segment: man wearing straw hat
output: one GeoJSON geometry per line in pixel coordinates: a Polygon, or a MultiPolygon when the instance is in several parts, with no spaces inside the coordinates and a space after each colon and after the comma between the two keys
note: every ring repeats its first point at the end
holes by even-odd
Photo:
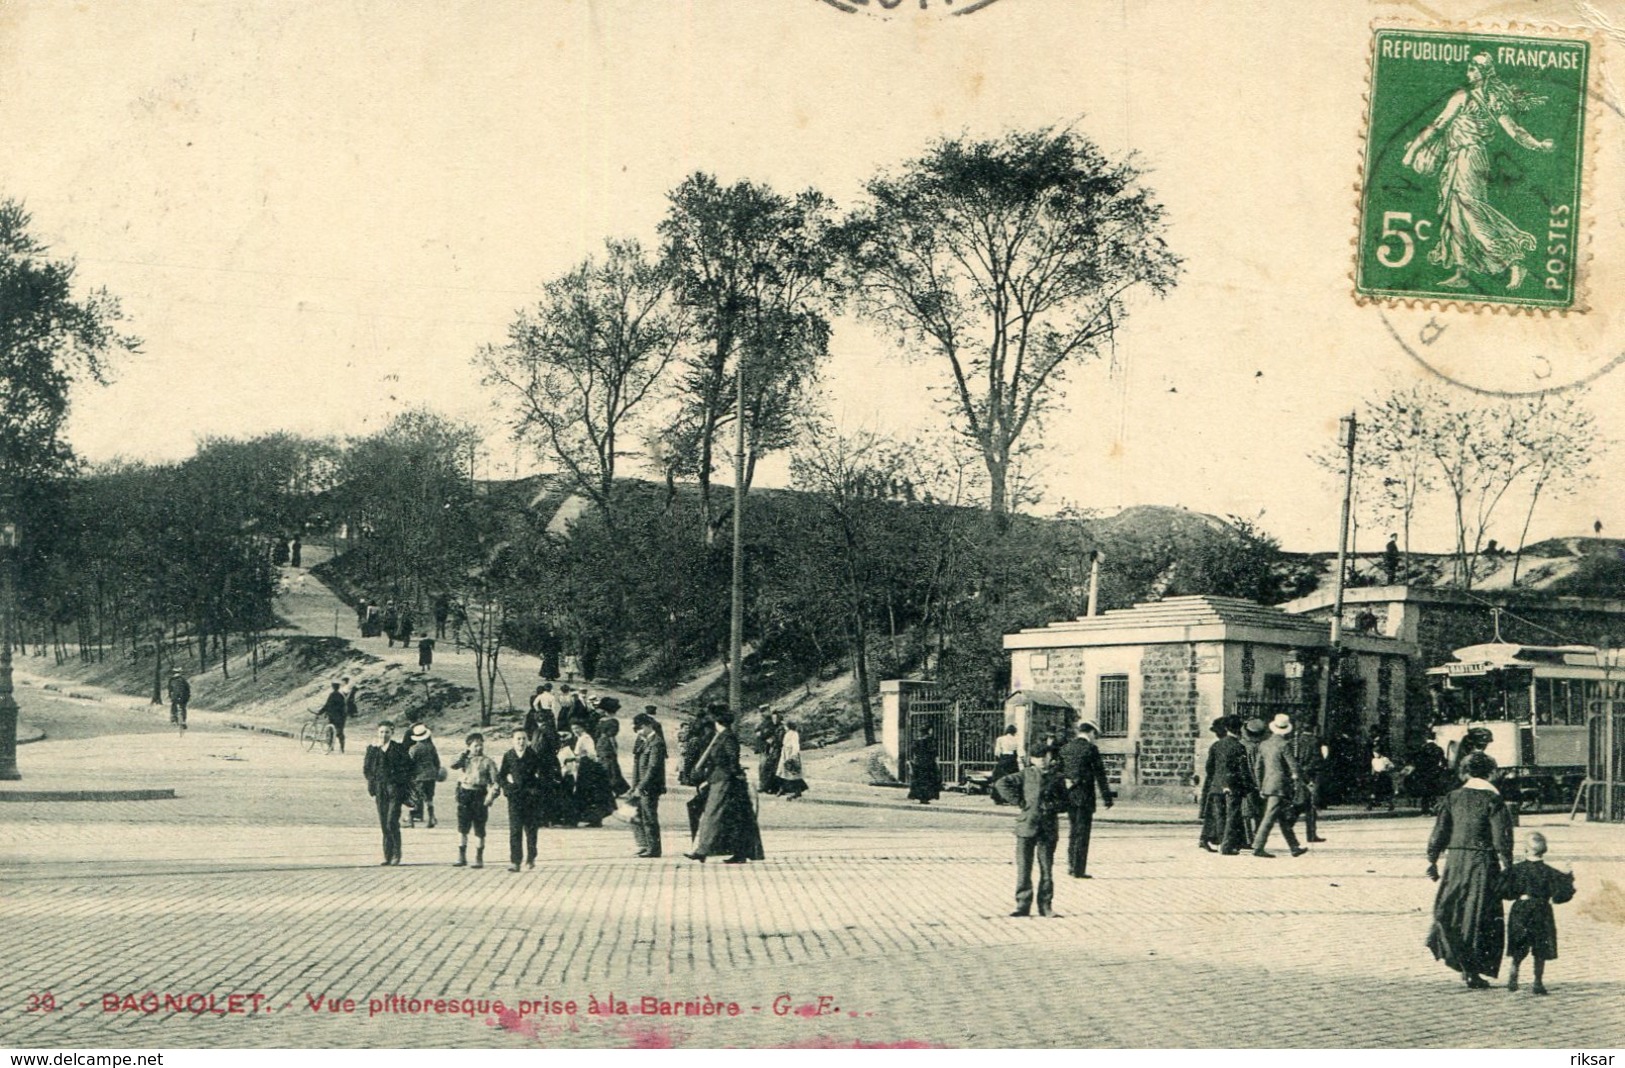
{"type": "Polygon", "coordinates": [[[1286,713],[1275,715],[1269,726],[1270,735],[1260,745],[1256,758],[1255,775],[1265,805],[1253,843],[1253,856],[1274,857],[1265,849],[1272,826],[1278,823],[1292,856],[1299,856],[1309,851],[1300,845],[1292,826],[1292,804],[1302,779],[1301,770],[1289,744],[1293,723],[1286,713]]]}

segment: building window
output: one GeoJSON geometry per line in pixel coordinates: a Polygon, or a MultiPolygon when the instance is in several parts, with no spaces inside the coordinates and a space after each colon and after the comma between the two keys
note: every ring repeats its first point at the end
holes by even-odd
{"type": "Polygon", "coordinates": [[[1109,737],[1122,737],[1128,734],[1128,675],[1102,675],[1099,680],[1098,712],[1099,718],[1098,726],[1102,735],[1109,737]]]}

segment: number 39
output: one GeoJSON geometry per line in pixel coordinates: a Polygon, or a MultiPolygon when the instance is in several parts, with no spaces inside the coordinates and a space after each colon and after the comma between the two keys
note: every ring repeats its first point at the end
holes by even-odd
{"type": "Polygon", "coordinates": [[[42,994],[31,994],[26,997],[25,1012],[53,1012],[57,1006],[54,996],[50,991],[42,994]]]}
{"type": "Polygon", "coordinates": [[[1420,220],[1413,224],[1411,212],[1384,212],[1381,242],[1377,249],[1377,260],[1385,267],[1396,269],[1406,266],[1414,256],[1416,241],[1424,241],[1428,239],[1425,229],[1431,226],[1430,220],[1420,220]],[[1391,238],[1397,241],[1397,247],[1388,245],[1391,238]]]}

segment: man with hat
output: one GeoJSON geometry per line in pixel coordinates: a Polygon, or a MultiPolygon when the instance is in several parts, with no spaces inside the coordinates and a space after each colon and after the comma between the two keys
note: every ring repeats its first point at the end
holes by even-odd
{"type": "Polygon", "coordinates": [[[1093,724],[1086,721],[1078,724],[1076,736],[1059,749],[1060,775],[1064,784],[1070,828],[1068,858],[1068,871],[1073,878],[1092,878],[1087,873],[1088,852],[1096,803],[1096,790],[1106,809],[1112,807],[1115,797],[1109,786],[1103,760],[1095,743],[1097,732],[1093,724]]]}
{"type": "Polygon", "coordinates": [[[1258,794],[1258,785],[1255,772],[1259,748],[1262,742],[1269,735],[1268,724],[1262,718],[1252,717],[1244,723],[1241,737],[1246,756],[1246,769],[1248,788],[1242,807],[1244,825],[1243,844],[1251,842],[1256,831],[1263,804],[1258,794]]]}
{"type": "Polygon", "coordinates": [[[1255,766],[1255,777],[1264,802],[1264,809],[1253,842],[1253,856],[1274,857],[1265,848],[1272,826],[1278,823],[1293,857],[1299,856],[1309,851],[1300,845],[1292,827],[1292,803],[1302,781],[1301,770],[1289,744],[1293,727],[1290,716],[1281,712],[1269,724],[1270,735],[1260,744],[1255,766]]]}
{"type": "Polygon", "coordinates": [[[1328,750],[1311,718],[1305,716],[1303,721],[1295,724],[1292,736],[1292,749],[1302,775],[1302,788],[1297,799],[1300,803],[1298,807],[1304,822],[1307,842],[1315,843],[1326,841],[1318,833],[1318,809],[1321,793],[1321,780],[1324,772],[1328,750]]]}
{"type": "MultiPolygon", "coordinates": [[[[347,716],[347,698],[341,682],[334,681],[323,705],[321,713],[333,728],[333,737],[339,741],[341,753],[347,716]]],[[[331,754],[333,747],[333,739],[329,739],[327,751],[331,754]]]]}
{"type": "Polygon", "coordinates": [[[171,704],[171,722],[179,725],[182,730],[187,729],[187,708],[191,694],[189,682],[178,666],[172,669],[168,683],[168,694],[171,704]]]}
{"type": "Polygon", "coordinates": [[[1218,814],[1220,852],[1225,855],[1237,855],[1245,841],[1243,809],[1253,787],[1247,751],[1240,737],[1243,727],[1240,716],[1228,715],[1219,722],[1223,734],[1209,750],[1208,769],[1209,794],[1218,814]]]}
{"type": "Polygon", "coordinates": [[[756,749],[759,756],[758,789],[761,795],[781,793],[777,771],[782,752],[784,733],[782,714],[765,704],[759,707],[760,718],[756,733],[756,749]]]}
{"type": "Polygon", "coordinates": [[[1039,916],[1052,916],[1054,887],[1053,870],[1054,856],[1059,837],[1058,816],[1069,804],[1066,786],[1053,765],[1057,751],[1053,745],[1041,743],[1031,751],[1029,767],[994,781],[992,790],[1003,802],[1021,807],[1013,829],[1016,837],[1016,907],[1011,917],[1029,917],[1035,900],[1032,872],[1035,858],[1040,871],[1036,893],[1039,916]]]}
{"type": "Polygon", "coordinates": [[[368,792],[375,800],[383,839],[384,865],[399,865],[401,861],[400,809],[410,790],[414,767],[406,747],[392,738],[394,724],[386,719],[379,724],[377,742],[367,747],[362,770],[368,784],[368,792]]]}
{"type": "Polygon", "coordinates": [[[637,819],[632,824],[638,849],[637,857],[657,858],[662,855],[661,833],[658,814],[659,797],[666,791],[666,744],[655,715],[656,706],[648,705],[633,720],[636,736],[633,757],[633,776],[628,800],[637,807],[637,819]]]}

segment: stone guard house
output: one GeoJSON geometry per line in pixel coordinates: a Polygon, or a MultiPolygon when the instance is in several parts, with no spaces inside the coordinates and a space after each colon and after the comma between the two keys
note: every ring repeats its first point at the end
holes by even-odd
{"type": "MultiPolygon", "coordinates": [[[[1210,743],[1209,722],[1224,714],[1269,718],[1279,712],[1318,716],[1326,650],[1330,644],[1329,624],[1237,598],[1187,595],[1005,635],[1003,644],[1010,657],[1012,691],[1048,691],[1061,695],[1101,730],[1100,745],[1110,776],[1127,799],[1190,801],[1210,743]]],[[[1387,738],[1396,746],[1405,736],[1407,663],[1418,655],[1415,646],[1391,637],[1345,631],[1341,692],[1345,719],[1326,732],[1387,738]]]]}

